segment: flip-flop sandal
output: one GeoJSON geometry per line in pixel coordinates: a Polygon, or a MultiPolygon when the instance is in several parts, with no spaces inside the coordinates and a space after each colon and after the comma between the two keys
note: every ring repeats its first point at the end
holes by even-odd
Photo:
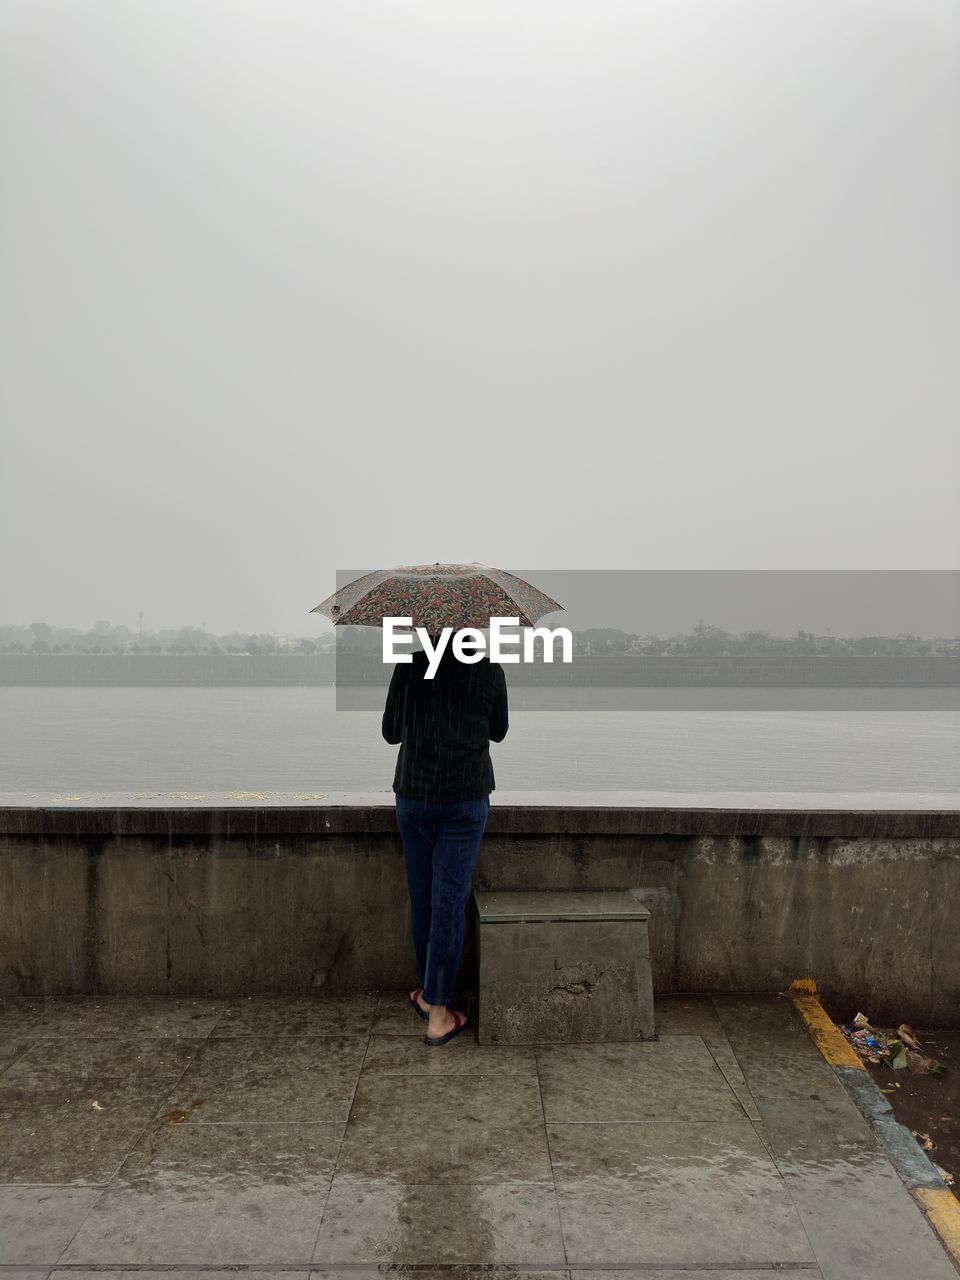
{"type": "Polygon", "coordinates": [[[467,1024],[467,1019],[466,1015],[455,1010],[450,1010],[457,1022],[453,1029],[444,1035],[438,1038],[431,1038],[425,1034],[422,1041],[427,1045],[432,1047],[441,1046],[463,1031],[467,1024]]]}
{"type": "Polygon", "coordinates": [[[423,988],[417,988],[413,995],[408,998],[411,1005],[416,1011],[422,1020],[428,1020],[429,1014],[423,1011],[418,1002],[418,997],[422,994],[423,988]]]}

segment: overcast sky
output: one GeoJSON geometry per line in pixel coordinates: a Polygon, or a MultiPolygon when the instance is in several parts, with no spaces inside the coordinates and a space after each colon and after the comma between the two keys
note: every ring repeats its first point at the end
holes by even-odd
{"type": "Polygon", "coordinates": [[[99,618],[152,629],[183,624],[310,635],[328,626],[308,611],[332,590],[337,567],[461,560],[549,569],[940,569],[960,566],[958,338],[958,5],[936,0],[164,0],[1,0],[2,327],[1,621],[89,625],[99,618]]]}

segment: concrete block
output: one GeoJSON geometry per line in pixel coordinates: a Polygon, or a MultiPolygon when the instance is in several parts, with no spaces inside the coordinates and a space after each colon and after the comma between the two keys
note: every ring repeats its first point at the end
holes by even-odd
{"type": "Polygon", "coordinates": [[[653,992],[648,933],[649,911],[641,905],[636,891],[521,891],[474,893],[477,915],[480,1005],[478,1035],[480,1044],[619,1042],[654,1038],[653,992]]]}
{"type": "MultiPolygon", "coordinates": [[[[601,836],[570,832],[558,835],[486,834],[480,849],[474,886],[479,891],[532,889],[537,890],[636,890],[639,903],[650,910],[649,941],[654,990],[677,991],[676,909],[685,849],[691,841],[639,835],[601,836]]],[[[477,972],[472,912],[463,968],[472,976],[477,972]]],[[[538,818],[538,810],[529,811],[538,818]]]]}

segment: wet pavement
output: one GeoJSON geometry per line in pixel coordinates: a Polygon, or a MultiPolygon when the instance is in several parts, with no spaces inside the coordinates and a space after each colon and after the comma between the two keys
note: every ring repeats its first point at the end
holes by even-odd
{"type": "Polygon", "coordinates": [[[882,1063],[867,1068],[872,1078],[887,1097],[896,1120],[925,1142],[930,1159],[955,1178],[949,1189],[960,1200],[960,1031],[956,1030],[916,1031],[923,1053],[939,1062],[945,1070],[939,1075],[914,1074],[906,1069],[895,1070],[882,1063]]]}
{"type": "Polygon", "coordinates": [[[774,1273],[821,1280],[956,1280],[956,1269],[834,1071],[825,1063],[790,1001],[776,996],[660,997],[656,1003],[659,1041],[632,1044],[479,1047],[470,1031],[438,1050],[422,1045],[422,1024],[401,992],[344,999],[6,1001],[0,1019],[0,1280],[160,1274],[272,1276],[337,1280],[389,1265],[434,1276],[449,1272],[604,1280],[618,1273],[646,1280],[760,1280],[774,1273]]]}

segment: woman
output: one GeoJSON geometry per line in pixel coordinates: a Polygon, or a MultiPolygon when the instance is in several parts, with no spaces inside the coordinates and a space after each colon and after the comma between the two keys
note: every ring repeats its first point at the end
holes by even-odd
{"type": "Polygon", "coordinates": [[[466,905],[480,841],[486,824],[494,779],[488,743],[502,741],[508,729],[507,694],[503,668],[484,657],[470,665],[457,659],[448,644],[432,680],[426,679],[427,657],[423,651],[412,655],[413,662],[394,666],[381,727],[386,742],[400,745],[394,780],[397,823],[402,838],[419,986],[409,998],[427,1024],[424,1042],[431,1047],[445,1044],[463,1030],[468,1020],[463,1012],[450,1008],[463,945],[466,905]]]}

